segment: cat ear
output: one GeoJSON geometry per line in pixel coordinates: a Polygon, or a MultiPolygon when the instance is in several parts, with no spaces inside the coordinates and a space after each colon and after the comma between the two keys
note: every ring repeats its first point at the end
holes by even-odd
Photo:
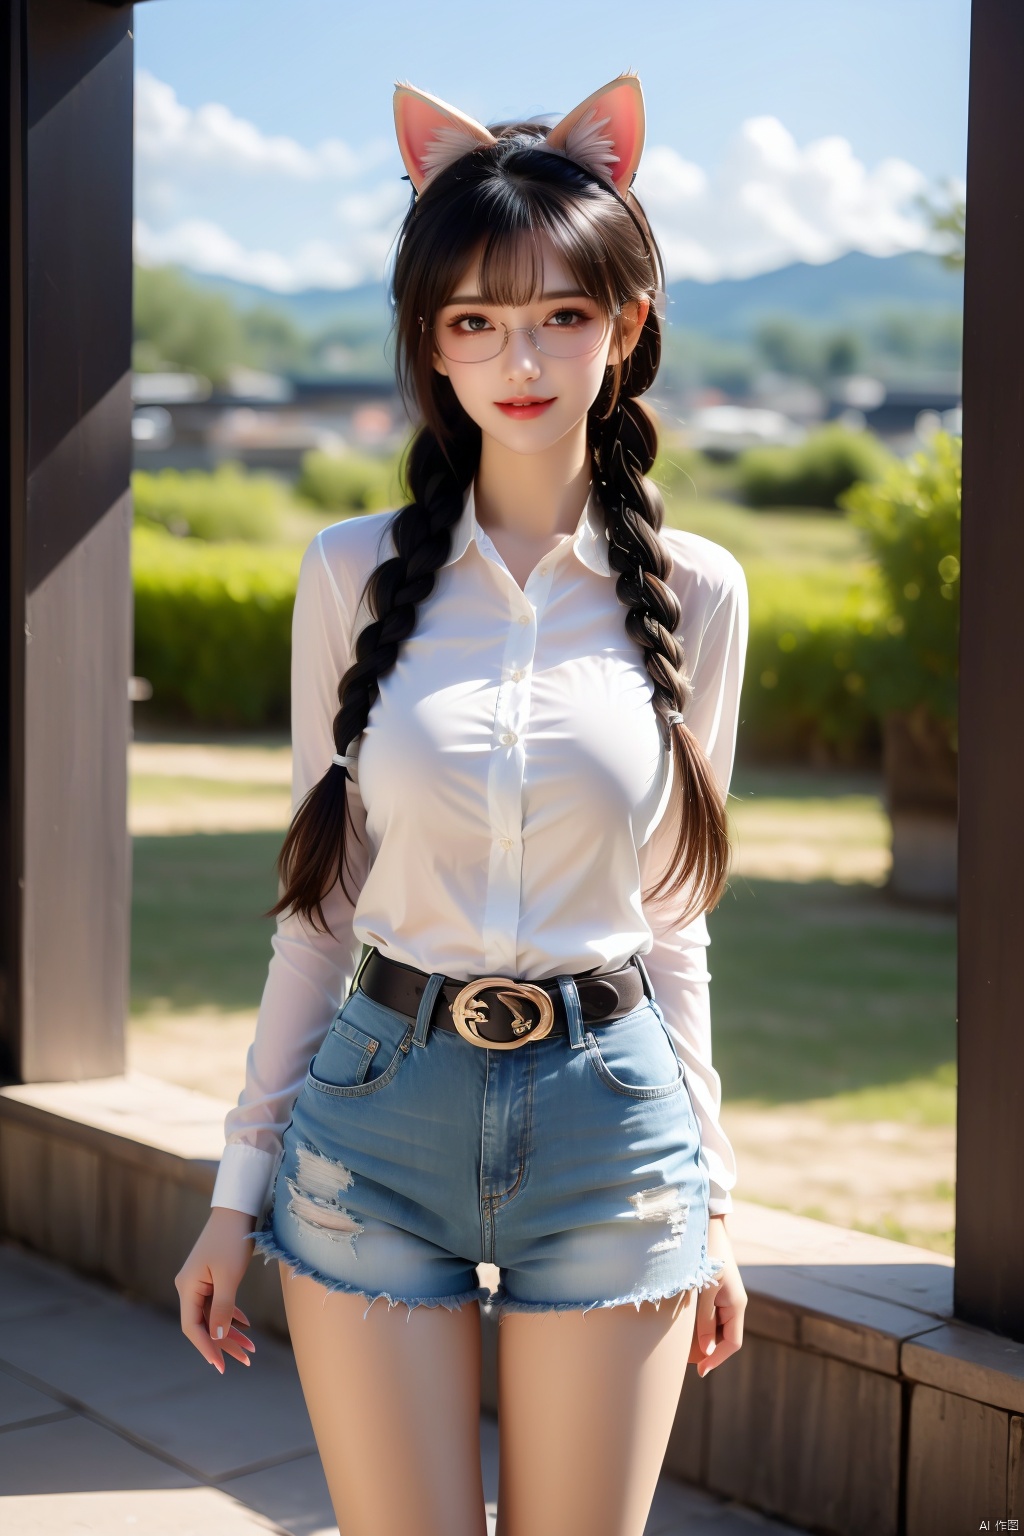
{"type": "Polygon", "coordinates": [[[418,194],[431,178],[463,155],[480,146],[496,143],[495,137],[483,126],[448,104],[407,84],[398,83],[394,95],[394,115],[399,148],[413,187],[418,194]]]}
{"type": "Polygon", "coordinates": [[[640,82],[635,74],[626,73],[596,91],[564,117],[548,134],[545,146],[558,150],[612,184],[622,196],[627,192],[640,160],[645,138],[645,112],[640,82]]]}

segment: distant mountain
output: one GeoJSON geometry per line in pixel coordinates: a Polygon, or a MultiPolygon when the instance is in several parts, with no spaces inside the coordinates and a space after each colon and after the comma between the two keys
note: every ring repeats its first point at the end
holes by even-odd
{"type": "MultiPolygon", "coordinates": [[[[920,252],[882,258],[854,252],[822,265],[796,263],[742,280],[730,279],[707,283],[686,280],[669,284],[669,319],[673,326],[725,339],[744,339],[764,316],[784,313],[798,319],[825,324],[858,323],[887,308],[958,311],[963,307],[963,276],[944,267],[937,258],[920,252]]],[[[225,294],[244,310],[260,305],[284,312],[307,333],[321,332],[336,322],[358,322],[370,329],[385,331],[391,323],[383,284],[372,283],[346,290],[311,289],[287,295],[229,279],[189,272],[189,277],[202,287],[225,294]]]]}
{"type": "Polygon", "coordinates": [[[208,291],[218,292],[229,298],[242,310],[265,307],[285,313],[302,329],[312,334],[320,332],[338,320],[378,321],[384,329],[391,324],[383,283],[370,283],[343,290],[310,288],[293,293],[283,293],[224,277],[186,270],[188,279],[208,291]]]}
{"type": "Polygon", "coordinates": [[[739,339],[748,335],[762,318],[783,313],[807,321],[831,324],[862,321],[884,309],[961,310],[963,301],[963,274],[946,269],[937,258],[923,253],[910,253],[882,259],[855,251],[824,265],[796,263],[742,280],[726,280],[705,284],[686,280],[669,285],[669,320],[674,326],[723,338],[739,339]]]}

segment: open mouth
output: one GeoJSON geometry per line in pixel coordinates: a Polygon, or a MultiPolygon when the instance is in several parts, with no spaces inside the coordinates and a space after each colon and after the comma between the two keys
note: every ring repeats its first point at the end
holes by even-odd
{"type": "Polygon", "coordinates": [[[507,416],[514,419],[527,419],[537,417],[549,408],[557,397],[543,399],[535,397],[515,397],[494,403],[507,416]]]}

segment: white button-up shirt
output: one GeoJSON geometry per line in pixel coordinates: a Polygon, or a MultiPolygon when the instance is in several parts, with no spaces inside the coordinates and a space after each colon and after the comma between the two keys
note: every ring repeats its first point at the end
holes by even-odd
{"type": "MultiPolygon", "coordinates": [[[[462,980],[491,973],[535,981],[566,973],[614,971],[640,951],[681,1060],[700,1129],[713,1213],[730,1211],[736,1159],[719,1122],[721,1085],[712,1064],[706,919],[678,925],[686,903],[641,900],[666,866],[678,828],[672,757],[663,744],[642,652],[627,636],[600,505],[587,503],[574,533],[541,559],[521,589],[478,521],[470,490],[446,563],[372,709],[347,794],[359,842],[347,835],[354,910],[337,882],[322,903],[333,937],[294,915],[279,918],[243,1091],[225,1124],[227,1142],[212,1202],[259,1215],[267,1200],[291,1110],[308,1067],[348,990],[364,942],[397,961],[462,980]]],[[[388,512],[340,521],[317,534],[302,559],[292,625],[293,810],[331,765],[338,682],[354,657],[353,639],[369,615],[359,602],[368,574],[392,553],[388,512]]],[[[732,773],[748,624],[747,590],[742,568],[727,550],[697,534],[665,528],[660,534],[674,561],[669,581],[681,604],[679,636],[695,693],[685,720],[706,751],[724,794],[732,773]]]]}

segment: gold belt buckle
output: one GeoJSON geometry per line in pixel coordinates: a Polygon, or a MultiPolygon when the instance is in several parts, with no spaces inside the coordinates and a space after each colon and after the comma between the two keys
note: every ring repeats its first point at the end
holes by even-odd
{"type": "Polygon", "coordinates": [[[544,988],[528,983],[517,982],[505,977],[487,977],[478,979],[463,987],[451,1005],[452,1016],[457,1032],[469,1042],[488,1049],[509,1050],[550,1035],[554,1022],[554,1006],[551,996],[544,988]],[[506,1041],[490,1040],[480,1033],[479,1026],[489,1020],[489,1003],[478,994],[493,990],[513,1015],[511,1026],[514,1038],[506,1041]],[[528,1017],[523,1008],[524,1002],[536,1010],[537,1018],[528,1017]]]}

